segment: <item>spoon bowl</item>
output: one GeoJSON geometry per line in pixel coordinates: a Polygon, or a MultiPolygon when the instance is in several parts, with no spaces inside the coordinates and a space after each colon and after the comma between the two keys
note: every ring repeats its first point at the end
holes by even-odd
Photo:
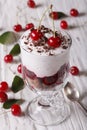
{"type": "Polygon", "coordinates": [[[74,87],[72,83],[68,82],[67,83],[64,88],[64,91],[66,95],[70,100],[75,101],[76,100],[77,102],[80,98],[80,95],[78,90],[74,87]]]}
{"type": "Polygon", "coordinates": [[[79,103],[79,105],[83,110],[86,116],[87,114],[87,107],[85,105],[84,106],[80,100],[80,94],[78,90],[74,87],[72,83],[68,82],[67,83],[64,88],[65,95],[66,95],[68,99],[77,103],[78,105],[79,103]]]}

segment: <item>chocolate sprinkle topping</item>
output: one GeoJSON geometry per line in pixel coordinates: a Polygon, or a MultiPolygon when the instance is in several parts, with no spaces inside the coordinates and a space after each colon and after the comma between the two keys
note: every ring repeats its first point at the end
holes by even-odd
{"type": "Polygon", "coordinates": [[[28,42],[24,42],[24,44],[28,44],[28,42]]]}
{"type": "Polygon", "coordinates": [[[32,49],[28,47],[28,48],[30,51],[31,53],[32,51],[32,49]]]}
{"type": "MultiPolygon", "coordinates": [[[[28,48],[30,51],[30,52],[33,51],[33,48],[37,48],[35,50],[39,53],[44,53],[42,52],[46,53],[51,56],[56,54],[55,53],[55,52],[52,51],[56,49],[52,47],[47,44],[47,43],[49,36],[51,36],[49,37],[53,36],[54,32],[50,29],[45,27],[46,26],[41,25],[39,29],[41,32],[42,33],[45,35],[42,37],[40,37],[42,38],[37,41],[32,40],[30,36],[30,32],[28,36],[23,36],[22,39],[24,38],[25,40],[24,44],[26,44],[28,48]],[[48,33],[49,35],[47,35],[48,33]]],[[[62,41],[60,47],[63,49],[67,49],[68,48],[70,43],[71,43],[69,37],[65,36],[67,35],[62,35],[62,33],[57,31],[55,31],[55,35],[59,37],[60,37],[61,41],[62,41]]],[[[29,31],[31,31],[35,28],[33,28],[29,31]]],[[[62,54],[62,51],[61,52],[62,54]]]]}
{"type": "Polygon", "coordinates": [[[63,49],[67,49],[69,47],[67,46],[62,46],[63,49]]]}

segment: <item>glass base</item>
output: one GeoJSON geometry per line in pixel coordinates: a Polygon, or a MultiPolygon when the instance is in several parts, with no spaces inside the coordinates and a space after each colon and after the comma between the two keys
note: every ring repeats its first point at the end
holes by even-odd
{"type": "MultiPolygon", "coordinates": [[[[62,100],[60,99],[59,101],[59,95],[58,96],[58,100],[56,106],[55,103],[51,104],[53,103],[49,104],[47,101],[47,103],[43,101],[43,104],[42,101],[42,97],[38,96],[40,97],[37,97],[30,102],[28,106],[28,110],[27,111],[30,118],[36,123],[40,125],[46,126],[47,125],[53,125],[57,124],[56,125],[62,122],[69,117],[70,113],[70,109],[69,106],[65,101],[64,97],[62,96],[60,96],[60,98],[62,98],[62,100]]],[[[52,100],[51,102],[53,102],[52,100]]]]}

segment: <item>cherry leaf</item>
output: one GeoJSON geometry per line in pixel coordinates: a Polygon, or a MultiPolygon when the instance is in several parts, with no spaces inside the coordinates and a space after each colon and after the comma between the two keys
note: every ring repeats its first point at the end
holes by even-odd
{"type": "Polygon", "coordinates": [[[58,12],[58,18],[62,18],[66,16],[66,14],[62,12],[58,12]]]}
{"type": "Polygon", "coordinates": [[[16,75],[13,80],[11,90],[15,93],[16,93],[24,88],[24,82],[22,78],[16,75]]]}
{"type": "Polygon", "coordinates": [[[20,52],[20,48],[19,44],[18,44],[14,45],[14,46],[10,52],[9,54],[14,55],[12,56],[16,56],[19,55],[21,51],[20,52]]]}
{"type": "Polygon", "coordinates": [[[5,44],[10,44],[17,41],[17,38],[15,33],[11,31],[8,31],[4,33],[0,36],[0,43],[4,45],[5,44]]]}
{"type": "Polygon", "coordinates": [[[7,109],[11,108],[12,105],[16,103],[16,104],[20,104],[24,101],[21,99],[8,99],[3,105],[4,110],[5,109],[7,109]]]}

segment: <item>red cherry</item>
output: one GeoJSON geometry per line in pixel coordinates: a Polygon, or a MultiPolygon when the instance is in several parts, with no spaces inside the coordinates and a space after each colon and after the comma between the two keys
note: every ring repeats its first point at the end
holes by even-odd
{"type": "Polygon", "coordinates": [[[29,23],[28,25],[27,23],[25,29],[27,30],[33,28],[34,26],[34,24],[33,23],[29,23]]]}
{"type": "Polygon", "coordinates": [[[50,17],[55,20],[59,19],[58,18],[58,12],[57,12],[54,11],[50,13],[50,17]]]}
{"type": "Polygon", "coordinates": [[[17,104],[13,104],[11,107],[11,111],[14,116],[20,116],[22,112],[21,113],[21,109],[19,105],[17,104]]]}
{"type": "Polygon", "coordinates": [[[0,92],[0,102],[2,102],[2,103],[6,101],[7,101],[8,97],[6,93],[4,92],[0,92]]]}
{"type": "Polygon", "coordinates": [[[68,23],[64,20],[62,20],[60,24],[61,28],[63,29],[67,29],[68,27],[68,23]]]}
{"type": "Polygon", "coordinates": [[[22,64],[18,65],[17,70],[19,73],[22,73],[22,65],[20,65],[22,64]]]}
{"type": "Polygon", "coordinates": [[[70,10],[70,15],[75,17],[78,16],[79,13],[78,10],[73,8],[73,9],[70,10]]]}
{"type": "Polygon", "coordinates": [[[14,28],[14,31],[18,32],[22,31],[22,26],[19,24],[15,25],[14,24],[13,30],[14,28]]]}
{"type": "Polygon", "coordinates": [[[33,29],[35,30],[31,31],[30,36],[32,40],[37,41],[44,35],[39,31],[37,29],[33,29]]]}
{"type": "Polygon", "coordinates": [[[8,83],[4,81],[0,83],[0,91],[5,92],[8,90],[8,83]]]}
{"type": "Polygon", "coordinates": [[[54,75],[49,77],[45,77],[42,79],[43,83],[47,85],[51,85],[55,83],[56,82],[58,78],[58,74],[56,74],[54,75]]]}
{"type": "Polygon", "coordinates": [[[70,69],[70,73],[73,75],[78,75],[79,74],[79,70],[76,66],[72,66],[70,69]]]}
{"type": "Polygon", "coordinates": [[[32,8],[35,8],[36,4],[34,0],[28,0],[27,3],[28,6],[32,8]]]}
{"type": "Polygon", "coordinates": [[[13,56],[10,54],[9,54],[4,57],[4,61],[7,63],[11,63],[13,60],[13,56]]]}
{"type": "Polygon", "coordinates": [[[49,41],[47,42],[49,46],[54,47],[52,48],[56,48],[60,46],[61,45],[61,41],[60,37],[51,37],[47,40],[49,41]]]}

